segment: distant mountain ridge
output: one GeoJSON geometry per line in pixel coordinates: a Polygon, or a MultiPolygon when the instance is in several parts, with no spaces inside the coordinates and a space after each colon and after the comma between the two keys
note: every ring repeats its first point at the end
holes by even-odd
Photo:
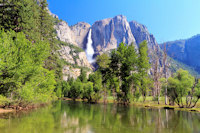
{"type": "MultiPolygon", "coordinates": [[[[168,54],[168,55],[181,62],[187,64],[187,65],[193,67],[199,74],[200,72],[200,34],[199,34],[187,39],[183,39],[174,41],[166,42],[167,46],[169,47],[168,54]]],[[[161,46],[163,45],[162,43],[161,46]]]]}

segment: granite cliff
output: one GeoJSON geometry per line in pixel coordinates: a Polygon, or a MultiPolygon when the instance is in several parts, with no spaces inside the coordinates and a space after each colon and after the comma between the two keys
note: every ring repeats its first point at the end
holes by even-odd
{"type": "Polygon", "coordinates": [[[131,44],[132,42],[135,44],[136,48],[140,42],[141,43],[144,39],[148,41],[148,47],[151,48],[157,43],[153,35],[149,33],[147,27],[135,21],[128,22],[125,16],[121,15],[119,15],[114,17],[96,21],[92,26],[85,22],[80,22],[71,27],[69,27],[67,23],[63,21],[58,23],[54,28],[56,29],[57,34],[57,38],[62,41],[73,44],[85,50],[87,46],[87,38],[90,27],[92,30],[92,36],[93,44],[92,44],[96,54],[100,52],[106,51],[112,49],[114,49],[118,47],[119,43],[124,42],[127,44],[131,44]]]}
{"type": "Polygon", "coordinates": [[[73,77],[75,80],[81,73],[81,69],[85,69],[87,72],[87,77],[92,72],[94,68],[93,67],[87,60],[86,54],[84,50],[82,50],[79,48],[75,46],[69,44],[63,43],[61,44],[63,45],[59,45],[60,49],[58,51],[59,54],[61,59],[63,60],[65,64],[62,70],[63,76],[63,80],[67,81],[69,77],[73,77]]]}
{"type": "Polygon", "coordinates": [[[131,31],[130,25],[129,24],[125,16],[121,15],[118,15],[113,18],[109,18],[97,21],[92,25],[92,34],[93,46],[96,53],[98,53],[101,51],[106,51],[110,49],[114,49],[118,47],[119,43],[124,42],[127,44],[134,43],[135,43],[135,39],[131,31]]]}
{"type": "Polygon", "coordinates": [[[151,34],[149,34],[147,27],[135,21],[128,22],[125,16],[121,15],[118,15],[113,18],[109,18],[101,20],[96,21],[92,26],[92,34],[93,46],[96,53],[97,54],[101,52],[102,51],[103,52],[107,51],[111,49],[114,49],[118,47],[119,43],[124,42],[129,45],[129,44],[134,43],[136,47],[137,48],[139,44],[140,43],[145,40],[147,40],[149,49],[150,48],[153,48],[154,45],[157,44],[157,43],[153,35],[151,34]]]}
{"type": "Polygon", "coordinates": [[[157,45],[157,43],[154,36],[148,32],[148,28],[144,25],[141,24],[136,21],[133,21],[129,22],[129,23],[132,33],[136,40],[136,44],[140,44],[142,41],[147,40],[148,44],[148,47],[151,49],[153,49],[153,46],[157,45]]]}

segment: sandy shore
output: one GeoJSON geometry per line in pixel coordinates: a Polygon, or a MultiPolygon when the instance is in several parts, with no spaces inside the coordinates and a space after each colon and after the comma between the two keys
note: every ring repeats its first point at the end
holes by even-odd
{"type": "Polygon", "coordinates": [[[10,109],[6,109],[0,108],[0,113],[6,113],[15,111],[16,110],[10,109]]]}

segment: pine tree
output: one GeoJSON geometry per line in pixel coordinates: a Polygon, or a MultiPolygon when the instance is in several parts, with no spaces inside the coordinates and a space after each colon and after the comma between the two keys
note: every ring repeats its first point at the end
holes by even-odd
{"type": "Polygon", "coordinates": [[[87,77],[86,70],[85,72],[82,68],[81,70],[81,74],[78,78],[80,79],[82,83],[86,83],[87,81],[87,77]]]}
{"type": "Polygon", "coordinates": [[[139,53],[138,66],[140,78],[139,81],[140,79],[140,86],[143,97],[143,100],[144,102],[147,94],[147,90],[151,84],[151,81],[148,75],[148,71],[150,68],[149,60],[148,56],[148,52],[147,41],[143,41],[143,42],[139,44],[139,53]]]}
{"type": "Polygon", "coordinates": [[[4,1],[4,2],[1,9],[1,15],[3,19],[1,19],[0,23],[1,27],[0,28],[2,28],[6,31],[10,30],[11,29],[15,31],[16,32],[23,32],[26,36],[26,38],[34,42],[38,41],[38,40],[40,37],[38,22],[39,15],[38,13],[39,7],[36,2],[35,0],[12,0],[10,1],[4,1]]]}
{"type": "Polygon", "coordinates": [[[41,36],[42,34],[41,40],[49,40],[53,42],[55,41],[54,38],[55,37],[53,25],[52,18],[48,12],[48,5],[46,0],[42,0],[39,5],[40,5],[39,16],[40,28],[41,36]]]}

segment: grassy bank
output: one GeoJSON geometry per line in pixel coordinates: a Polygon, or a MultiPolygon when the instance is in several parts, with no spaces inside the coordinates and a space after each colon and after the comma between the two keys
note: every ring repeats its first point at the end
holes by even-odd
{"type": "MultiPolygon", "coordinates": [[[[157,101],[153,101],[153,97],[149,96],[151,97],[146,97],[146,101],[144,102],[143,103],[143,99],[141,96],[136,103],[136,101],[131,102],[130,105],[133,106],[138,106],[148,108],[158,108],[171,109],[184,111],[195,112],[200,112],[200,102],[199,100],[197,104],[196,104],[195,108],[179,108],[179,106],[175,104],[174,106],[166,105],[165,104],[165,99],[164,97],[160,97],[160,104],[157,104],[157,101]]],[[[108,96],[107,99],[107,103],[114,103],[113,97],[112,96],[108,96]]],[[[103,102],[103,98],[102,98],[98,101],[101,103],[103,102]]],[[[64,100],[73,100],[69,98],[68,98],[64,98],[64,100]]],[[[76,101],[82,101],[82,99],[76,99],[76,101]]],[[[185,98],[185,96],[183,99],[184,102],[185,98]]]]}

